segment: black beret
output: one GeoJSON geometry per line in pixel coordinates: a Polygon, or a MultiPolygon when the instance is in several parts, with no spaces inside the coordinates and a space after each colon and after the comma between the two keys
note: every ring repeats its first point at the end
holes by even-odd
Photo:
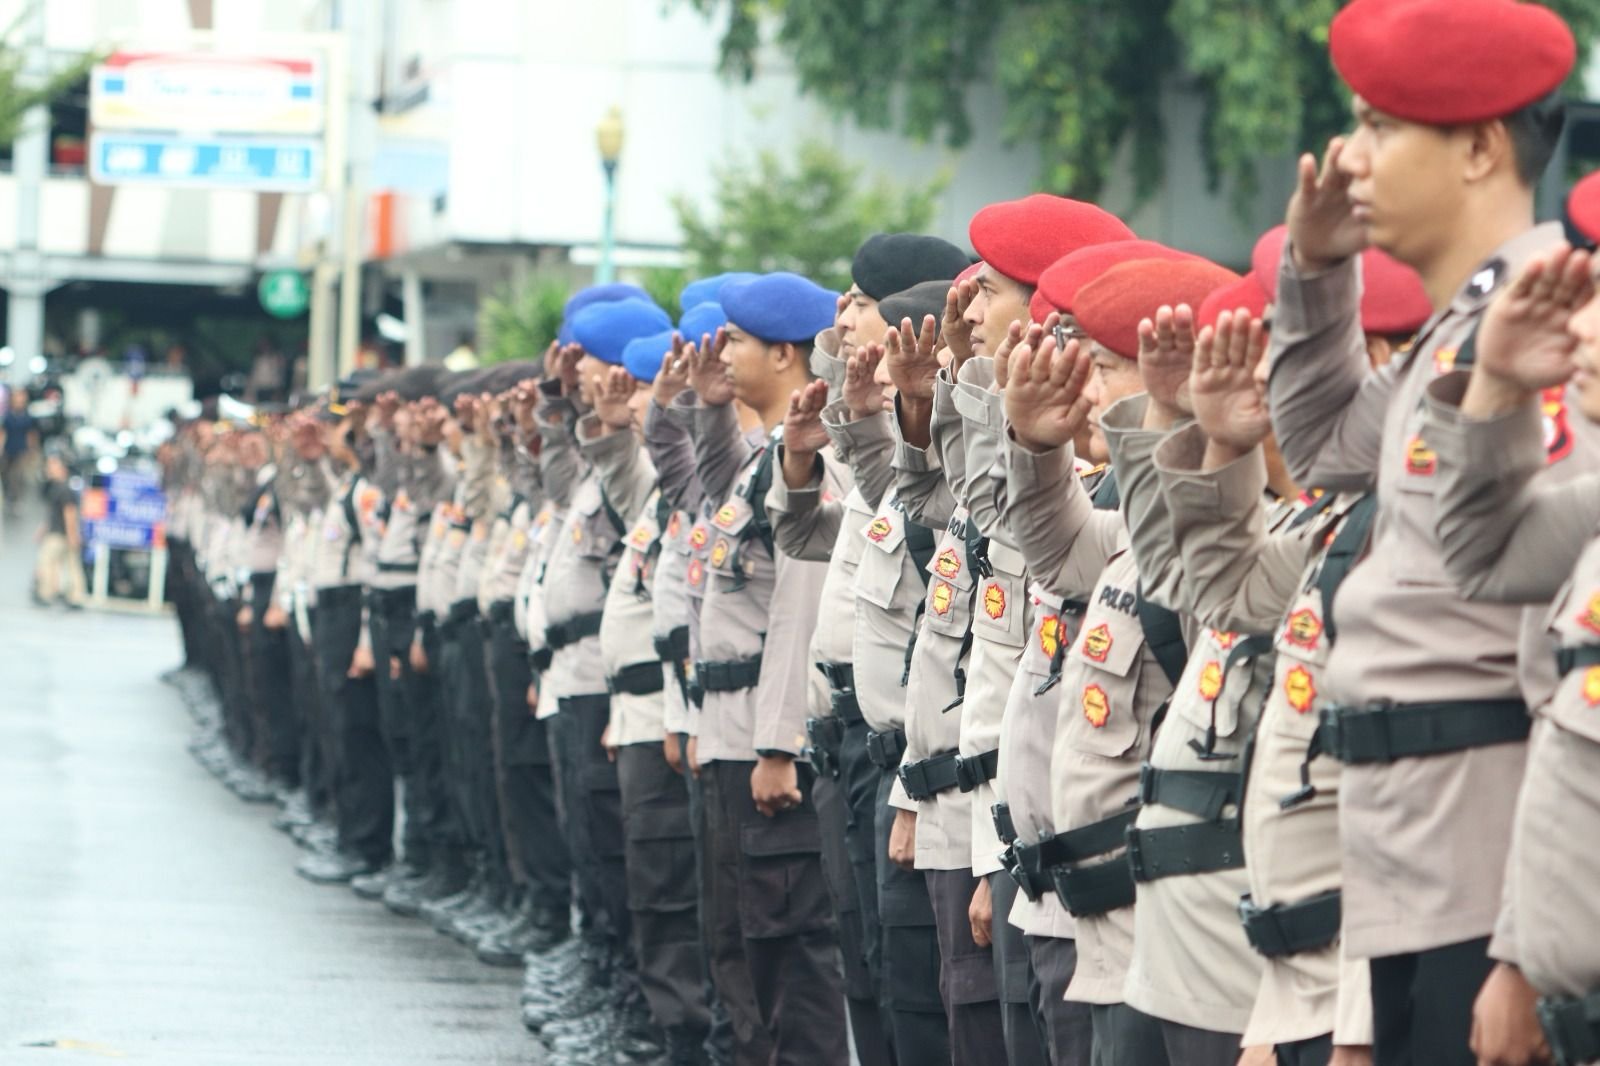
{"type": "Polygon", "coordinates": [[[879,312],[885,323],[892,328],[897,328],[903,319],[910,318],[914,329],[920,331],[925,316],[932,315],[937,323],[941,324],[948,293],[952,284],[948,279],[923,282],[884,298],[880,301],[879,312]]]}
{"type": "Polygon", "coordinates": [[[370,403],[385,392],[394,391],[405,401],[413,401],[437,394],[440,381],[447,372],[438,364],[428,364],[389,371],[365,382],[361,385],[353,399],[365,403],[370,403]]]}
{"type": "Polygon", "coordinates": [[[542,361],[520,361],[501,363],[494,366],[486,380],[483,391],[493,394],[505,392],[524,380],[541,376],[542,365],[542,361]]]}
{"type": "Polygon", "coordinates": [[[463,395],[475,395],[489,390],[486,384],[494,372],[494,367],[484,367],[449,373],[441,380],[437,395],[440,402],[448,407],[454,404],[455,400],[463,395]]]}
{"type": "Polygon", "coordinates": [[[867,239],[856,253],[851,272],[855,285],[870,298],[879,300],[925,281],[950,281],[971,263],[970,257],[955,246],[937,237],[905,233],[879,233],[867,239]]]}

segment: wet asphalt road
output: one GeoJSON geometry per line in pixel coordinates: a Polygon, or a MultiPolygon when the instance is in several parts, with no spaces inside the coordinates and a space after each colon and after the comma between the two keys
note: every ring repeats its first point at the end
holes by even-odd
{"type": "Polygon", "coordinates": [[[485,967],[454,941],[339,888],[315,887],[293,874],[297,847],[269,825],[275,806],[243,804],[200,768],[184,747],[194,726],[178,693],[158,678],[181,659],[175,619],[34,608],[27,593],[37,515],[25,515],[0,530],[0,1065],[113,1062],[162,1066],[384,1066],[537,1063],[537,1042],[521,1028],[517,1008],[520,970],[485,967]]]}

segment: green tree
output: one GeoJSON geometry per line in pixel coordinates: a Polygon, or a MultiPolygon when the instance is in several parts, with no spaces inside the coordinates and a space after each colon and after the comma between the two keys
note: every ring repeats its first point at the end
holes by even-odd
{"type": "Polygon", "coordinates": [[[0,145],[10,145],[18,136],[25,113],[32,107],[52,102],[85,78],[101,57],[95,54],[87,54],[52,72],[43,85],[27,87],[24,71],[26,56],[19,44],[22,28],[35,9],[27,4],[10,25],[0,32],[0,145]]]}
{"type": "MultiPolygon", "coordinates": [[[[1013,143],[1035,143],[1042,157],[1042,185],[1064,195],[1098,197],[1124,144],[1131,148],[1137,194],[1148,195],[1162,179],[1162,91],[1175,89],[1199,95],[1206,115],[1198,131],[1213,187],[1230,180],[1236,204],[1243,204],[1255,190],[1255,169],[1261,159],[1316,148],[1350,121],[1343,90],[1327,58],[1327,27],[1341,0],[936,0],[688,0],[706,15],[727,10],[720,57],[726,74],[752,77],[764,22],[771,19],[777,43],[793,61],[803,90],[868,127],[900,130],[911,136],[961,146],[972,136],[965,91],[980,81],[997,84],[1005,97],[1004,135],[1013,143]]],[[[1567,19],[1580,43],[1600,36],[1600,0],[1545,0],[1567,19]]]]}
{"type": "Polygon", "coordinates": [[[543,277],[517,288],[508,285],[480,302],[478,327],[479,357],[482,365],[541,358],[547,346],[556,336],[560,328],[563,307],[569,295],[567,285],[555,279],[543,277]]]}
{"type": "Polygon", "coordinates": [[[732,270],[796,272],[830,287],[846,288],[850,283],[848,258],[840,258],[840,249],[850,252],[875,231],[924,231],[932,220],[936,202],[949,180],[941,175],[920,187],[902,188],[884,179],[865,181],[862,169],[849,163],[825,143],[808,140],[791,153],[763,152],[749,163],[729,165],[716,173],[713,210],[708,212],[683,196],[673,202],[683,235],[683,244],[694,272],[701,276],[732,270]]]}

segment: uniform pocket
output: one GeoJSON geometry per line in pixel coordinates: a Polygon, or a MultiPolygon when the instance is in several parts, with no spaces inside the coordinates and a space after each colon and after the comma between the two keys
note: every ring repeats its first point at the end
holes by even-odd
{"type": "Polygon", "coordinates": [[[685,910],[697,904],[694,844],[687,810],[683,808],[657,808],[643,807],[630,812],[624,822],[628,907],[635,911],[672,912],[685,910]]]}
{"type": "Polygon", "coordinates": [[[761,817],[740,827],[742,882],[739,900],[741,922],[746,936],[757,939],[784,937],[826,928],[832,923],[832,905],[821,866],[820,828],[814,807],[808,805],[767,818],[761,817]]]}
{"type": "Polygon", "coordinates": [[[973,624],[974,634],[994,643],[1018,649],[1023,645],[1025,630],[1025,605],[1022,595],[1024,581],[1019,577],[997,571],[993,575],[979,580],[973,604],[973,624]]]}
{"type": "Polygon", "coordinates": [[[1143,631],[1137,619],[1118,610],[1095,609],[1085,619],[1083,630],[1071,652],[1079,684],[1066,690],[1062,698],[1072,702],[1064,709],[1065,742],[1078,751],[1109,758],[1120,758],[1138,742],[1141,728],[1136,714],[1140,663],[1145,642],[1143,631]]]}
{"type": "Polygon", "coordinates": [[[862,549],[856,579],[856,590],[858,597],[884,610],[890,609],[904,571],[901,549],[905,539],[904,518],[897,510],[889,510],[871,519],[861,530],[862,549]]]}

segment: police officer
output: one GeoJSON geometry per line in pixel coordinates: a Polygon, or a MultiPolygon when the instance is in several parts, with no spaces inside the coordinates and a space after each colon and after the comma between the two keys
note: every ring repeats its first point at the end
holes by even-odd
{"type": "MultiPolygon", "coordinates": [[[[1270,404],[1277,437],[1290,471],[1299,482],[1341,489],[1377,487],[1378,507],[1371,552],[1346,580],[1333,607],[1340,629],[1326,668],[1329,713],[1325,748],[1344,763],[1341,797],[1344,950],[1371,962],[1376,1061],[1467,1062],[1472,1000],[1516,995],[1521,981],[1513,967],[1494,967],[1489,954],[1529,726],[1524,697],[1543,698],[1549,687],[1520,685],[1515,665],[1520,616],[1515,607],[1466,603],[1447,580],[1433,526],[1439,459],[1424,433],[1422,398],[1427,385],[1461,358],[1489,300],[1532,257],[1560,241],[1559,227],[1533,225],[1533,188],[1555,145],[1560,113],[1545,99],[1562,82],[1576,55],[1571,33],[1556,15],[1535,5],[1417,3],[1398,6],[1360,0],[1342,10],[1329,29],[1332,61],[1355,95],[1356,130],[1331,142],[1321,167],[1305,157],[1290,208],[1271,342],[1270,404]],[[1419,271],[1436,311],[1406,359],[1369,372],[1359,334],[1357,253],[1370,241],[1419,271]],[[1389,165],[1421,144],[1438,153],[1411,157],[1400,179],[1389,165]],[[1415,76],[1395,81],[1388,75],[1402,62],[1415,76]],[[1446,21],[1453,29],[1447,42],[1436,31],[1446,21]],[[1370,743],[1380,726],[1390,743],[1370,743]],[[1447,71],[1452,89],[1437,91],[1447,71]]],[[[1551,453],[1553,477],[1571,455],[1551,453]]]]}

